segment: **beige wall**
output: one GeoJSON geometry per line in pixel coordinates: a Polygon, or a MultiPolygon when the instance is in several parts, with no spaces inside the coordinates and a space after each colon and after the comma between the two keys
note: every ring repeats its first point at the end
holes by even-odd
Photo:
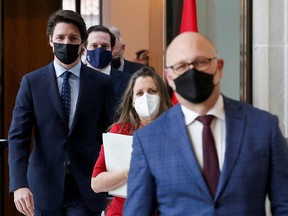
{"type": "Polygon", "coordinates": [[[104,0],[103,3],[103,25],[108,26],[113,25],[120,29],[125,43],[126,45],[125,58],[132,61],[135,57],[135,52],[141,49],[148,49],[149,47],[149,11],[149,0],[104,0]]]}

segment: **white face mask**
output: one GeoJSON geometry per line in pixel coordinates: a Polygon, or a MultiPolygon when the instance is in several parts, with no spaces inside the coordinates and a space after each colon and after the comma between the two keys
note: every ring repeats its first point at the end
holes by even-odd
{"type": "Polygon", "coordinates": [[[141,118],[149,120],[152,120],[158,115],[159,111],[160,103],[160,99],[159,95],[152,95],[148,93],[145,92],[141,97],[136,98],[134,102],[135,105],[135,109],[139,116],[141,118]]]}

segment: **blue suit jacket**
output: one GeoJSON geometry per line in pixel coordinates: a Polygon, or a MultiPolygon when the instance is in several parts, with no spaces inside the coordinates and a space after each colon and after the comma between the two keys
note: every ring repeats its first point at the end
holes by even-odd
{"type": "Polygon", "coordinates": [[[288,154],[287,145],[279,129],[277,117],[242,103],[224,97],[224,104],[226,127],[226,148],[224,164],[220,177],[217,192],[214,200],[211,196],[203,178],[202,173],[195,156],[190,139],[188,135],[180,105],[172,108],[150,124],[135,132],[133,140],[133,150],[128,182],[128,194],[124,209],[124,216],[144,216],[153,215],[155,207],[159,210],[159,215],[185,215],[205,216],[210,215],[265,216],[265,198],[267,193],[270,198],[273,215],[288,215],[288,154]]]}
{"type": "Polygon", "coordinates": [[[115,92],[116,98],[116,105],[120,102],[123,95],[126,89],[131,76],[131,74],[121,71],[120,71],[116,69],[111,66],[110,76],[112,77],[112,80],[115,92]]]}
{"type": "Polygon", "coordinates": [[[123,71],[129,73],[133,74],[134,73],[141,68],[145,66],[145,65],[140,63],[129,61],[124,59],[124,67],[123,71]]]}
{"type": "Polygon", "coordinates": [[[113,115],[111,107],[114,107],[114,93],[110,77],[94,70],[82,64],[80,75],[80,86],[78,100],[74,119],[70,130],[65,122],[53,64],[52,63],[31,73],[24,75],[18,93],[9,132],[9,158],[10,180],[10,193],[21,187],[29,187],[34,196],[35,207],[38,209],[54,210],[59,208],[63,200],[64,186],[66,171],[65,165],[70,161],[74,177],[84,200],[89,207],[97,211],[104,209],[105,205],[105,194],[97,194],[93,192],[90,186],[91,176],[94,164],[98,156],[100,148],[102,134],[110,123],[113,115]],[[33,147],[30,155],[31,135],[34,128],[33,147]]]}

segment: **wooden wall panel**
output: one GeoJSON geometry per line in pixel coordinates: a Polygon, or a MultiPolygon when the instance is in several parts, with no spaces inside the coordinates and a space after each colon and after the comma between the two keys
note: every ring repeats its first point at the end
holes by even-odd
{"type": "Polygon", "coordinates": [[[154,67],[157,72],[162,78],[164,71],[164,54],[165,46],[164,48],[165,40],[165,20],[166,0],[150,0],[149,7],[149,63],[154,67]]]}
{"type": "MultiPolygon", "coordinates": [[[[4,97],[4,138],[7,138],[7,135],[9,128],[16,95],[18,90],[21,79],[24,74],[30,72],[35,69],[43,66],[47,64],[51,61],[53,56],[46,35],[46,28],[49,15],[57,9],[61,8],[61,1],[25,0],[2,0],[4,11],[4,36],[2,35],[4,39],[3,54],[4,58],[3,63],[4,65],[2,73],[4,77],[4,87],[3,91],[4,97]]],[[[8,176],[7,151],[5,153],[5,167],[4,188],[5,186],[4,203],[5,206],[4,211],[5,216],[9,216],[20,215],[14,207],[13,197],[8,194],[9,181],[8,176]]]]}

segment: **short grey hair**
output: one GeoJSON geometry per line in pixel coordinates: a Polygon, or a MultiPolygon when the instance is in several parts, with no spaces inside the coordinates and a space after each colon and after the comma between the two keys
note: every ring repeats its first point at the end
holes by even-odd
{"type": "Polygon", "coordinates": [[[113,33],[115,37],[120,43],[122,45],[124,42],[120,31],[117,27],[113,26],[112,25],[109,29],[111,33],[113,33]]]}

